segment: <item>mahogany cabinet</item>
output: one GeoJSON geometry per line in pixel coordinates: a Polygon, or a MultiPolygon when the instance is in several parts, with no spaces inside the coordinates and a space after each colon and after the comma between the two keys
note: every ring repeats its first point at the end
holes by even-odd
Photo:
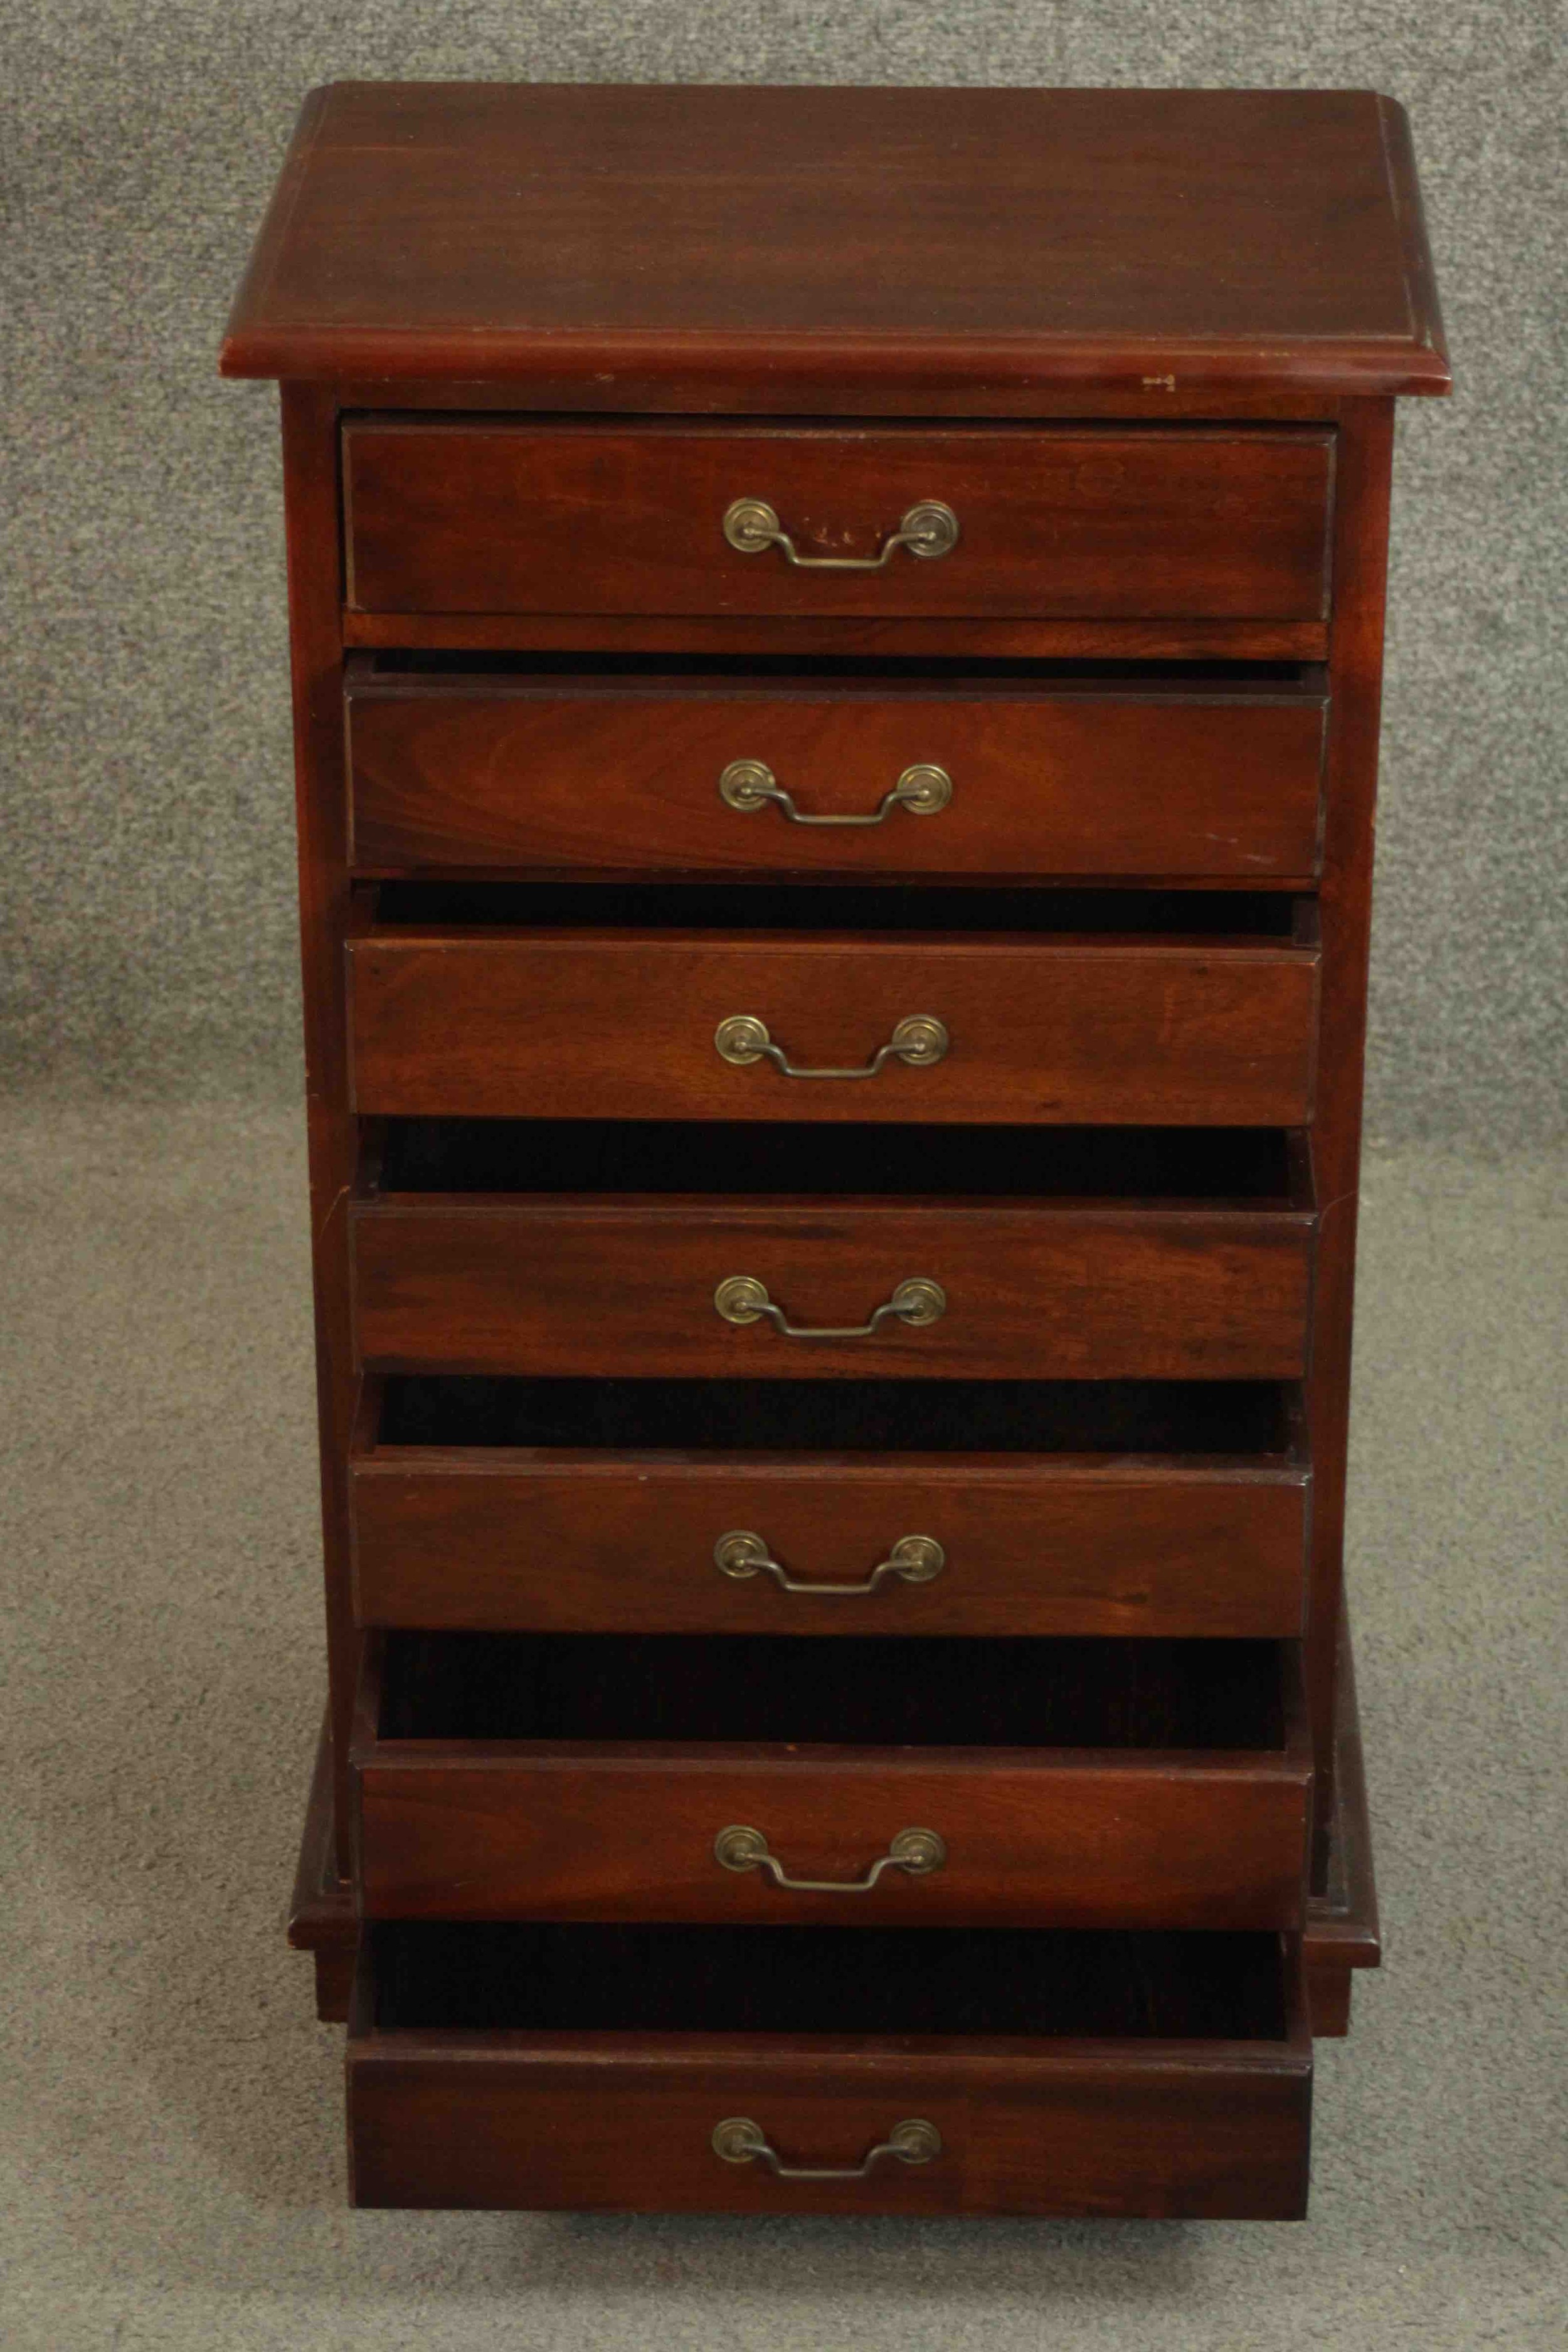
{"type": "Polygon", "coordinates": [[[1379,1955],[1342,1564],[1358,1156],[1393,401],[1449,385],[1405,118],[1372,93],[336,85],[309,98],[223,345],[223,370],[282,385],[330,1688],[289,1932],[315,1958],[320,2014],[346,2021],[351,2195],[361,2204],[833,2213],[1300,2216],[1307,2204],[1312,2035],[1347,2030],[1351,1973],[1379,1955]]]}

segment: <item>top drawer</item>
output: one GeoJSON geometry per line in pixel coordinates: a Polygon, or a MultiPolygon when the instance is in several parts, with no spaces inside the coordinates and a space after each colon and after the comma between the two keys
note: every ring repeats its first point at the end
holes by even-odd
{"type": "Polygon", "coordinates": [[[348,422],[343,432],[347,597],[357,612],[1316,620],[1326,614],[1334,435],[1319,427],[796,430],[368,418],[348,422]]]}

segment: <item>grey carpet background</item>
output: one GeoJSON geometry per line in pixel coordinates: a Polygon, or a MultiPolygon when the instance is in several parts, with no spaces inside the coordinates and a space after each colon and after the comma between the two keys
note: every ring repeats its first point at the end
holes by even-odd
{"type": "Polygon", "coordinates": [[[0,889],[7,944],[0,982],[0,1052],[12,1079],[79,1090],[295,1092],[297,1018],[283,597],[274,401],[269,386],[221,386],[212,371],[223,319],[304,89],[337,77],[1312,85],[1383,88],[1411,108],[1460,390],[1453,403],[1405,406],[1398,471],[1369,1113],[1373,1136],[1526,1143],[1563,1126],[1565,667],[1558,603],[1568,552],[1561,467],[1568,239],[1560,202],[1568,43],[1558,0],[4,0],[6,387],[12,492],[0,532],[9,756],[0,889]]]}

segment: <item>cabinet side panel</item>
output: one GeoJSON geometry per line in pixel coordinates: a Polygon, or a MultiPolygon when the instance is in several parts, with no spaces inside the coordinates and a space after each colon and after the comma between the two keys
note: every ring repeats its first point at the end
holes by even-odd
{"type": "Polygon", "coordinates": [[[1393,431],[1393,402],[1368,400],[1344,404],[1337,472],[1325,829],[1321,892],[1321,1004],[1311,1144],[1320,1225],[1312,1322],[1309,1403],[1314,1475],[1307,1683],[1318,1773],[1314,1885],[1322,1878],[1332,1805],[1334,1678],[1340,1620],[1368,961],[1393,431]]]}
{"type": "Polygon", "coordinates": [[[346,1875],[348,1727],[359,1661],[349,1583],[347,1454],[356,1384],[349,1302],[346,1205],[354,1163],[354,1128],[348,1099],[343,940],[349,907],[342,712],[337,404],[331,389],[287,383],[280,387],[295,751],[308,1137],[337,1867],[346,1875]]]}

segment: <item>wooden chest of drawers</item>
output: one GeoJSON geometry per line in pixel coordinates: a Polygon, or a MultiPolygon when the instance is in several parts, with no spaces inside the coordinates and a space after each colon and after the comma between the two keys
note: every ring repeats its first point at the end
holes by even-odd
{"type": "Polygon", "coordinates": [[[224,369],[283,383],[331,1691],[290,1931],[316,1958],[321,2014],[347,2018],[352,2193],[360,2203],[837,2212],[1294,2216],[1306,2207],[1312,2034],[1346,2030],[1351,1972],[1379,1952],[1341,1568],[1366,959],[1393,398],[1448,385],[1404,116],[1370,94],[336,86],[310,99],[224,345],[224,369]]]}

